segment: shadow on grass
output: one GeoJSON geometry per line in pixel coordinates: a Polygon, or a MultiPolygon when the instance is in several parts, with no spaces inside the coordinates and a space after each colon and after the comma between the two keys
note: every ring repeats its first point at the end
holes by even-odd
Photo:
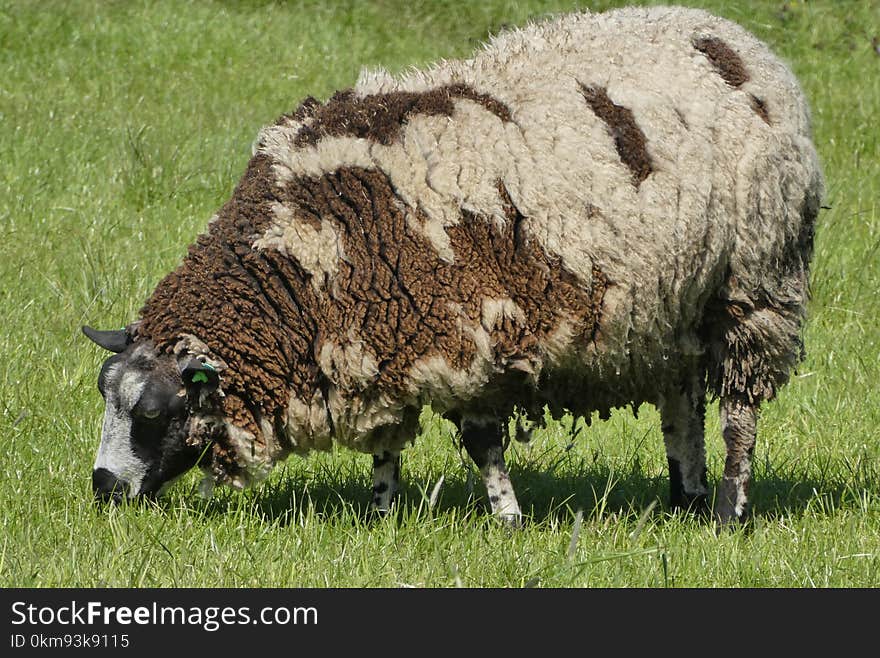
{"type": "MultiPolygon", "coordinates": [[[[574,473],[555,473],[519,463],[511,468],[511,475],[521,507],[532,524],[550,521],[569,522],[574,511],[583,510],[586,515],[640,516],[647,507],[656,502],[655,517],[669,515],[667,475],[648,475],[637,464],[622,472],[603,465],[594,465],[574,473]]],[[[284,477],[249,494],[233,492],[208,502],[203,510],[206,515],[224,514],[231,509],[239,509],[243,506],[237,496],[250,495],[247,507],[256,516],[283,526],[296,522],[304,514],[337,521],[347,517],[353,525],[367,524],[376,518],[369,510],[370,484],[366,475],[327,470],[315,478],[300,474],[284,477]]],[[[875,490],[876,482],[856,480],[848,482],[791,473],[759,476],[753,480],[750,497],[753,517],[770,518],[812,510],[829,515],[840,507],[855,506],[864,492],[875,490]]],[[[432,512],[440,515],[455,510],[461,516],[491,514],[479,473],[458,468],[452,473],[417,473],[403,479],[396,503],[399,515],[410,516],[432,512]],[[428,505],[431,491],[442,474],[444,481],[434,506],[428,505]]]]}

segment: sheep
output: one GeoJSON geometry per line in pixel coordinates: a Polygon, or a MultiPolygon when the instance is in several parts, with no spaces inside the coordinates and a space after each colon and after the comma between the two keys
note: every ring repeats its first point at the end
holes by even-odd
{"type": "Polygon", "coordinates": [[[99,499],[155,494],[196,463],[209,483],[251,486],[288,456],[341,445],[373,455],[373,509],[388,511],[398,485],[401,451],[417,435],[419,411],[427,404],[457,425],[463,446],[481,472],[493,514],[515,525],[523,516],[504,459],[507,420],[514,414],[532,420],[569,411],[579,417],[648,402],[659,408],[668,463],[672,507],[709,508],[703,426],[707,396],[717,397],[727,455],[713,510],[725,525],[745,519],[759,406],[773,398],[803,354],[802,337],[814,227],[823,192],[822,173],[812,141],[808,105],[793,74],[764,44],[734,23],[695,9],[653,7],[561,15],[499,34],[467,61],[447,61],[396,76],[381,70],[363,72],[354,87],[321,102],[311,97],[259,133],[250,162],[235,190],[176,269],[159,283],[134,322],[118,332],[83,329],[94,342],[112,352],[98,378],[107,406],[92,484],[99,499]]]}

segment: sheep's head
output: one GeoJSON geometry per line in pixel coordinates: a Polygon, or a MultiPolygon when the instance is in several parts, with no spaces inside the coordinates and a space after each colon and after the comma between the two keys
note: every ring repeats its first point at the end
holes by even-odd
{"type": "Polygon", "coordinates": [[[196,358],[187,349],[175,350],[174,354],[160,353],[150,341],[134,340],[129,331],[97,331],[84,326],[83,331],[93,342],[113,353],[103,364],[98,377],[98,387],[105,400],[105,411],[101,439],[92,476],[94,494],[100,500],[119,502],[122,498],[158,494],[163,487],[198,463],[204,450],[202,442],[191,439],[192,410],[200,406],[219,386],[219,369],[210,363],[196,358]]]}

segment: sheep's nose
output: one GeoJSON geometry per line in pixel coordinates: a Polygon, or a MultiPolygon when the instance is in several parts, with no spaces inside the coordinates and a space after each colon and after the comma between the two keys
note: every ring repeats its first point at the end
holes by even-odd
{"type": "Polygon", "coordinates": [[[118,504],[124,498],[128,491],[128,485],[108,470],[104,468],[98,468],[93,471],[92,480],[92,485],[96,500],[103,503],[113,502],[118,504]]]}

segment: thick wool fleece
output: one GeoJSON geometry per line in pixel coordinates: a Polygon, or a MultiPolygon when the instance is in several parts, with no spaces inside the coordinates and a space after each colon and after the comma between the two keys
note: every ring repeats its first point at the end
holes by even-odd
{"type": "Polygon", "coordinates": [[[518,407],[537,414],[544,404],[582,414],[653,400],[698,375],[714,393],[755,403],[772,397],[799,356],[813,226],[822,192],[822,177],[811,139],[807,104],[791,72],[760,42],[736,25],[695,9],[641,8],[568,15],[499,35],[470,60],[446,62],[396,78],[381,71],[363,73],[356,86],[321,103],[311,98],[259,134],[253,159],[237,189],[177,270],[161,282],[143,310],[139,334],[168,351],[185,335],[195,336],[227,366],[212,418],[234,437],[217,443],[216,478],[239,482],[246,471],[262,471],[292,450],[328,449],[334,439],[358,450],[398,449],[412,437],[420,405],[430,401],[439,411],[498,417],[518,407]]]}

